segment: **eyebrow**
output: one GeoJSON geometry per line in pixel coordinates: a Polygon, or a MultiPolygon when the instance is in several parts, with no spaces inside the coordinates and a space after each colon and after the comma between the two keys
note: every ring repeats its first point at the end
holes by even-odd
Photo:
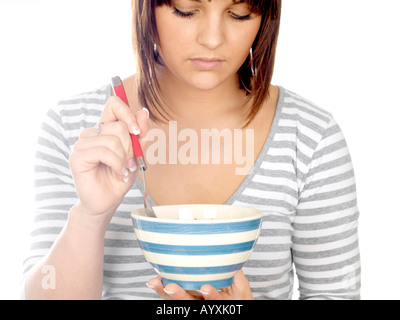
{"type": "MultiPolygon", "coordinates": [[[[240,4],[245,2],[245,0],[240,0],[238,1],[233,1],[233,5],[238,4],[240,4]]],[[[201,3],[204,1],[202,0],[191,0],[189,1],[201,3]]],[[[212,0],[208,0],[206,1],[210,1],[212,0]]]]}

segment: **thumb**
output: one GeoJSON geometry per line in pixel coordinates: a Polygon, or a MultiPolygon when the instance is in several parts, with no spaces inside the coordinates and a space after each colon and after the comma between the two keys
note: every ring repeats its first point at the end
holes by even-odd
{"type": "Polygon", "coordinates": [[[137,111],[135,115],[137,123],[140,129],[139,139],[142,146],[144,144],[146,140],[145,140],[148,130],[149,126],[148,122],[149,116],[149,110],[146,108],[142,108],[141,110],[137,111]]]}

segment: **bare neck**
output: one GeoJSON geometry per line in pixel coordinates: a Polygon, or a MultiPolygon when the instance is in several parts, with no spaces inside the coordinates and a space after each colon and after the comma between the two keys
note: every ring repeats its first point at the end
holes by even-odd
{"type": "Polygon", "coordinates": [[[240,127],[244,124],[247,113],[249,109],[249,100],[246,96],[243,90],[239,89],[239,81],[236,75],[231,77],[216,87],[210,90],[201,90],[188,85],[175,77],[165,70],[157,75],[166,105],[166,109],[173,119],[188,126],[214,127],[225,126],[235,126],[240,127]]]}

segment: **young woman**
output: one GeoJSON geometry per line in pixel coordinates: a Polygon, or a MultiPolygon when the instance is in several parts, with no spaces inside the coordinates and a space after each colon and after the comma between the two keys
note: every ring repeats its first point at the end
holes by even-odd
{"type": "Polygon", "coordinates": [[[271,83],[281,11],[281,0],[250,1],[214,0],[132,0],[134,45],[138,62],[136,74],[124,80],[130,107],[112,95],[110,85],[59,103],[57,107],[48,112],[39,141],[35,170],[36,202],[35,221],[30,256],[25,260],[25,298],[44,299],[70,298],[75,299],[145,299],[161,297],[167,299],[291,299],[295,264],[301,298],[359,298],[360,268],[357,229],[358,214],[354,176],[351,160],[342,132],[331,115],[300,96],[271,83]],[[132,210],[143,207],[142,185],[128,133],[138,134],[147,160],[146,184],[153,205],[200,203],[214,203],[257,207],[264,212],[262,231],[254,252],[232,286],[219,291],[208,285],[202,287],[199,295],[193,295],[175,284],[165,286],[142,255],[133,232],[130,216],[132,210]],[[202,141],[206,130],[227,134],[230,138],[216,148],[212,139],[202,141]],[[221,156],[209,160],[219,151],[221,156]]]}

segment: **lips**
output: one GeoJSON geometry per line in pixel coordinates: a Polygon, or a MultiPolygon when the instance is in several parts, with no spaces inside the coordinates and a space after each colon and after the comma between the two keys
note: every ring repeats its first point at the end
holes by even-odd
{"type": "Polygon", "coordinates": [[[190,62],[197,68],[203,70],[213,70],[219,67],[223,64],[224,61],[220,59],[216,58],[205,58],[199,57],[201,58],[196,58],[190,59],[190,62]]]}

